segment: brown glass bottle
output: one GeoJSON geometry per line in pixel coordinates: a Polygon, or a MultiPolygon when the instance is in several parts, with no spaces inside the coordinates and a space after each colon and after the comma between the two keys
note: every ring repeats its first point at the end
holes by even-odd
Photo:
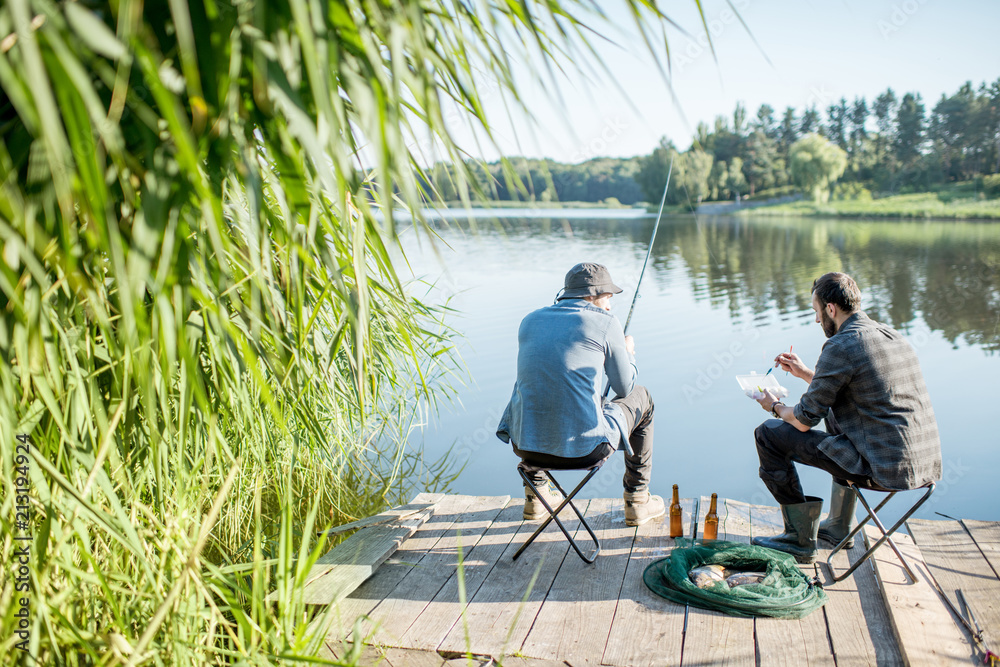
{"type": "Polygon", "coordinates": [[[718,533],[717,496],[714,492],[711,497],[711,502],[709,510],[704,519],[703,540],[716,540],[718,533]]]}
{"type": "Polygon", "coordinates": [[[673,486],[673,492],[672,501],[669,509],[670,521],[670,537],[675,538],[683,536],[682,515],[682,511],[679,498],[678,484],[673,486]]]}

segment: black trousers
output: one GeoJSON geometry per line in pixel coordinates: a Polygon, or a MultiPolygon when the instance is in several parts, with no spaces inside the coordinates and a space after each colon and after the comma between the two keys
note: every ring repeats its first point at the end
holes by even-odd
{"type": "Polygon", "coordinates": [[[794,464],[799,463],[824,470],[830,473],[839,484],[846,485],[847,480],[863,485],[871,484],[871,477],[848,472],[818,448],[818,444],[827,437],[841,433],[834,419],[827,418],[828,433],[814,429],[804,432],[781,420],[771,418],[758,426],[754,434],[760,465],[759,476],[780,505],[788,505],[807,502],[794,464]]]}
{"type": "MultiPolygon", "coordinates": [[[[653,419],[654,405],[648,390],[643,386],[636,385],[630,395],[612,400],[623,412],[633,454],[625,454],[625,473],[623,477],[623,486],[626,491],[633,493],[647,490],[651,479],[653,439],[653,419]]],[[[566,458],[519,450],[514,444],[514,452],[520,457],[539,465],[551,465],[555,469],[581,469],[589,467],[611,454],[617,448],[608,443],[602,443],[589,454],[582,457],[566,458]]],[[[546,480],[543,472],[532,476],[533,483],[544,484],[546,480]]]]}

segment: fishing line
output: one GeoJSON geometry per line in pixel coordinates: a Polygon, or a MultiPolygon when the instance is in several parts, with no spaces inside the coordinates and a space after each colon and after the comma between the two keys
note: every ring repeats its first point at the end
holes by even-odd
{"type": "MultiPolygon", "coordinates": [[[[649,245],[645,257],[637,284],[636,289],[625,324],[623,329],[623,333],[627,333],[640,292],[642,282],[655,240],[662,215],[672,174],[672,169],[674,161],[674,157],[672,156],[668,170],[668,174],[663,195],[649,245]]],[[[604,392],[603,399],[607,398],[611,389],[609,380],[604,392]]]]}

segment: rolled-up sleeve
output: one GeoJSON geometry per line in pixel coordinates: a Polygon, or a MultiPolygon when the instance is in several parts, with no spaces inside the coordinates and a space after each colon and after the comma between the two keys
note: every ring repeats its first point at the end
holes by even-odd
{"type": "Polygon", "coordinates": [[[854,369],[850,361],[850,354],[843,344],[828,342],[820,355],[812,381],[794,409],[794,416],[801,423],[810,427],[816,426],[824,419],[835,402],[838,394],[853,377],[854,369]]]}
{"type": "Polygon", "coordinates": [[[604,370],[607,375],[612,389],[618,397],[624,397],[631,393],[634,387],[637,373],[634,357],[626,350],[624,331],[617,318],[612,318],[606,333],[604,370]]]}

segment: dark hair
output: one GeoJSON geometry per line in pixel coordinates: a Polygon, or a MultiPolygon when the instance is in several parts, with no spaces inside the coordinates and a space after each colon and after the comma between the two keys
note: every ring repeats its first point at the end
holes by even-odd
{"type": "Polygon", "coordinates": [[[861,300],[861,293],[855,281],[848,274],[837,272],[832,272],[823,275],[815,280],[812,287],[812,291],[823,305],[833,303],[846,313],[853,313],[859,308],[861,300]]]}

